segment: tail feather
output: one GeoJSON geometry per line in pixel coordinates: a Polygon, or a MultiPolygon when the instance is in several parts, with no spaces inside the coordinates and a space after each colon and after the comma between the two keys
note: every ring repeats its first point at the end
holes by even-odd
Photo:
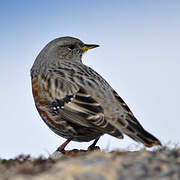
{"type": "Polygon", "coordinates": [[[127,134],[127,135],[136,141],[143,143],[146,147],[150,147],[158,145],[161,145],[161,142],[154,136],[145,130],[144,130],[143,134],[142,131],[140,134],[139,132],[136,134],[125,133],[127,134]]]}
{"type": "Polygon", "coordinates": [[[154,136],[145,130],[137,120],[134,116],[133,119],[126,119],[128,123],[128,125],[124,129],[124,133],[136,141],[143,143],[146,147],[150,147],[158,145],[161,145],[161,142],[154,136]]]}

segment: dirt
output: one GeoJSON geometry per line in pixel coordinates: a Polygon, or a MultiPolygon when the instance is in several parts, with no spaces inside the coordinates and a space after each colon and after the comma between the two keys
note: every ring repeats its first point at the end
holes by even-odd
{"type": "Polygon", "coordinates": [[[135,152],[125,151],[102,152],[98,150],[96,151],[72,151],[66,154],[64,154],[57,152],[52,155],[48,158],[38,157],[40,158],[33,158],[28,155],[21,155],[16,158],[7,160],[3,159],[0,159],[0,180],[53,180],[57,179],[68,180],[132,180],[136,179],[141,180],[154,180],[152,179],[161,180],[180,180],[180,148],[175,148],[171,149],[164,147],[153,151],[148,151],[144,149],[135,152]]]}

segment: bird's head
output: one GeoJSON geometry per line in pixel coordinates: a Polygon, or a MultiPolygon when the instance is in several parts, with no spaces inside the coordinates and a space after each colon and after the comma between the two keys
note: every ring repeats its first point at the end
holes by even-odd
{"type": "Polygon", "coordinates": [[[80,61],[81,63],[81,58],[84,52],[85,52],[90,49],[92,49],[98,47],[99,47],[99,45],[91,44],[86,44],[84,43],[80,40],[76,38],[70,37],[63,37],[55,39],[54,40],[48,43],[46,47],[42,50],[44,55],[45,53],[48,57],[49,60],[51,56],[53,59],[60,60],[65,60],[76,61],[80,61]]]}

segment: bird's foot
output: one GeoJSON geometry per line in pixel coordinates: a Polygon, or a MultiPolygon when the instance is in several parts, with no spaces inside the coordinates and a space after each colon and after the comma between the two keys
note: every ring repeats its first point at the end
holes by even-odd
{"type": "Polygon", "coordinates": [[[89,146],[88,149],[88,151],[91,151],[100,150],[100,147],[98,146],[89,146]]]}

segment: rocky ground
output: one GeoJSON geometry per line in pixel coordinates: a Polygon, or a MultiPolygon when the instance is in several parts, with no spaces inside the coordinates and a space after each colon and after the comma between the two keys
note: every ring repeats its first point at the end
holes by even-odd
{"type": "Polygon", "coordinates": [[[116,151],[107,153],[99,151],[95,151],[91,152],[87,151],[74,151],[67,155],[62,155],[61,153],[57,153],[47,159],[41,158],[34,159],[29,156],[22,155],[14,159],[6,160],[0,159],[0,180],[58,180],[116,180],[180,180],[180,148],[169,149],[164,147],[155,151],[151,151],[143,150],[136,152],[132,152],[126,151],[122,152],[116,151]]]}

